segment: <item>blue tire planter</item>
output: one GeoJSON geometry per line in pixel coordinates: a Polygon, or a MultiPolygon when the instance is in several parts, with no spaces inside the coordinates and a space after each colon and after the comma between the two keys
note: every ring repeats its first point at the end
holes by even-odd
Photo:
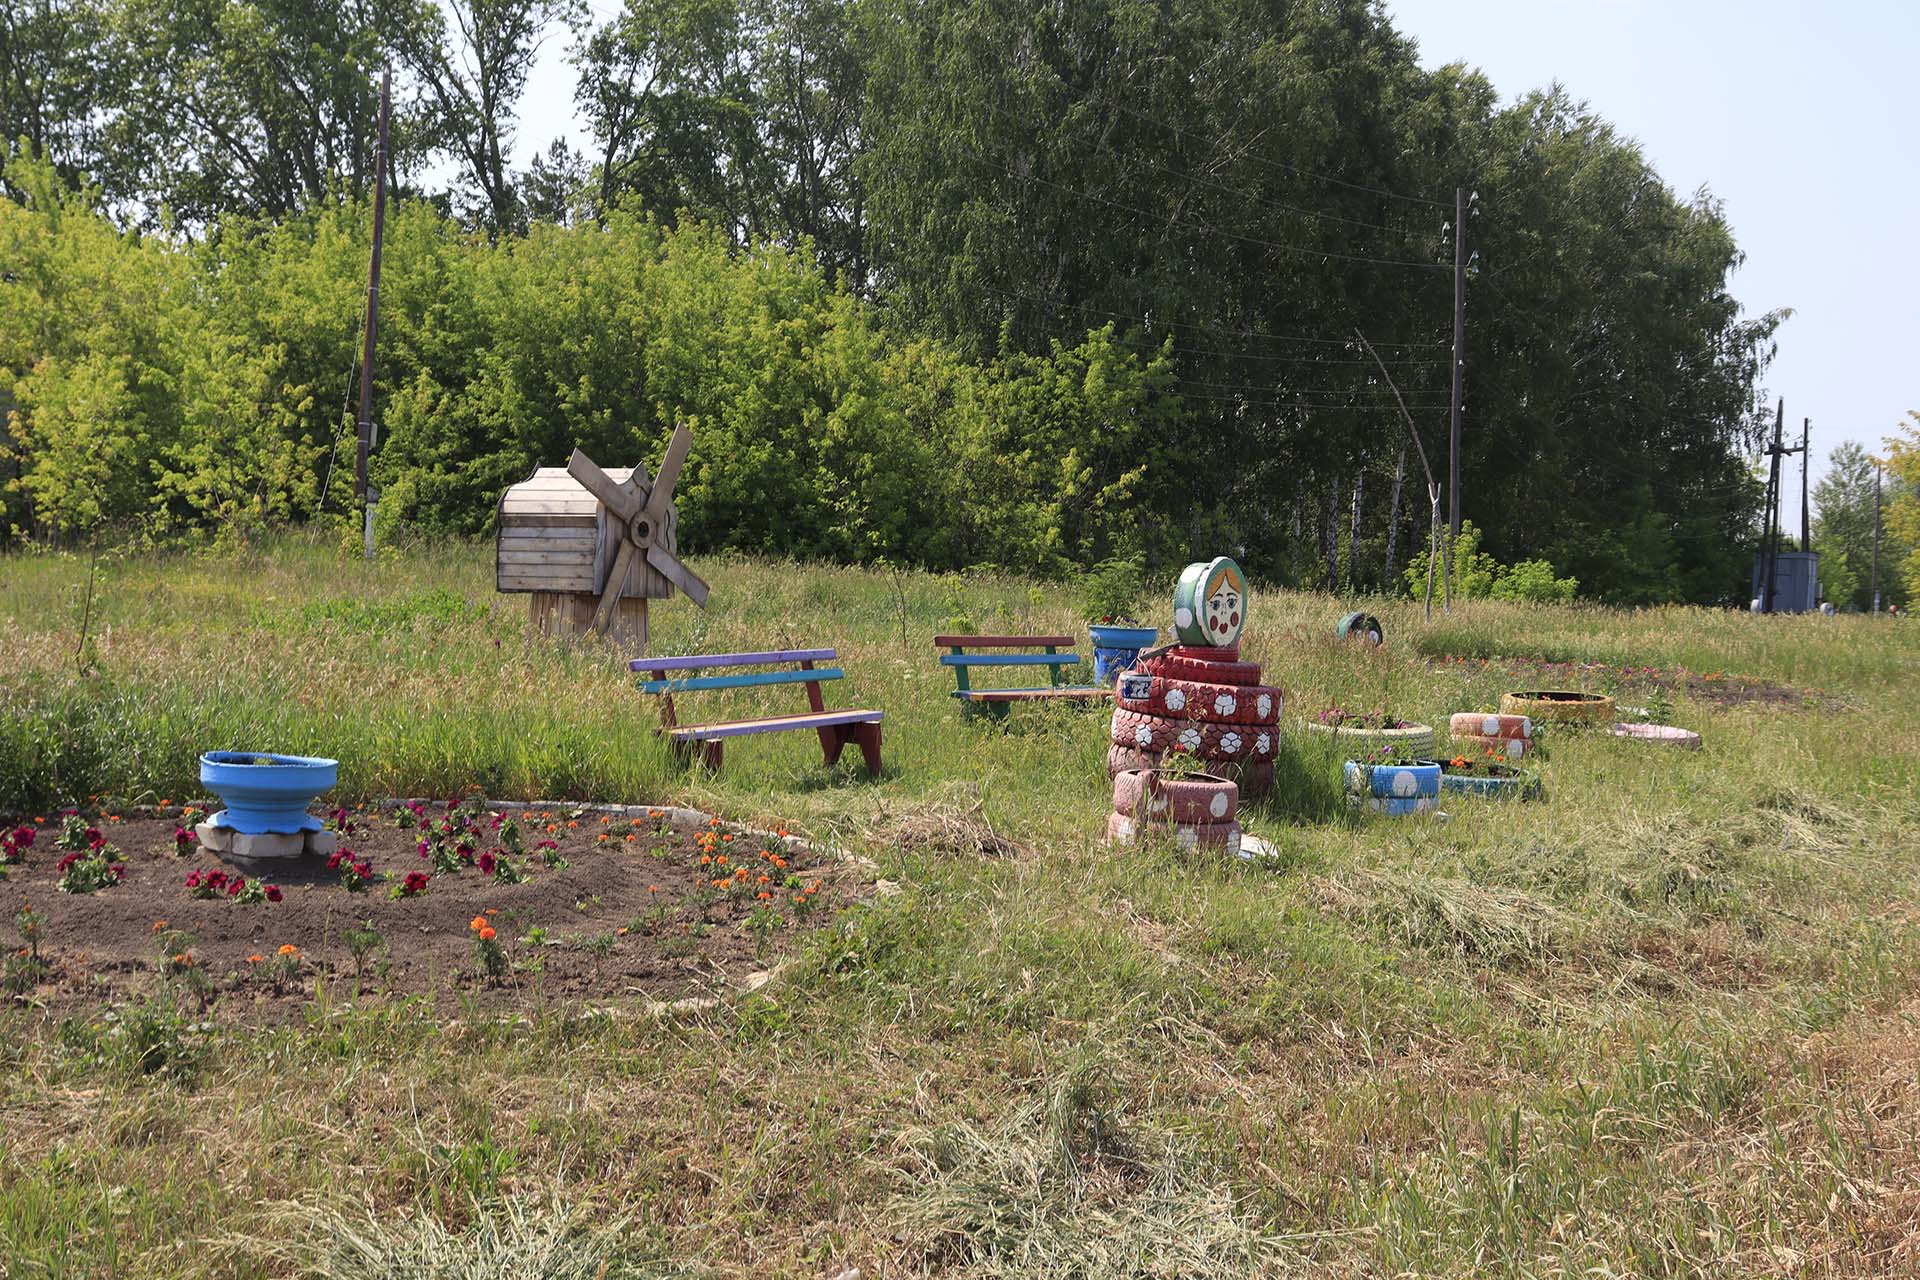
{"type": "Polygon", "coordinates": [[[208,819],[211,825],[248,835],[289,834],[322,829],[322,822],[305,811],[314,799],[337,784],[337,760],[248,752],[208,752],[200,757],[200,782],[228,806],[208,819]]]}
{"type": "Polygon", "coordinates": [[[1110,686],[1117,676],[1134,665],[1141,650],[1152,645],[1157,636],[1157,628],[1090,624],[1088,629],[1094,652],[1094,675],[1097,683],[1110,686]]]}
{"type": "Polygon", "coordinates": [[[1345,763],[1344,772],[1348,792],[1377,799],[1398,801],[1433,798],[1439,796],[1441,785],[1441,765],[1434,761],[1403,761],[1378,764],[1365,764],[1350,760],[1345,763]]]}
{"type": "Polygon", "coordinates": [[[1423,796],[1409,798],[1387,797],[1368,797],[1365,802],[1369,810],[1391,816],[1413,816],[1434,811],[1438,803],[1437,797],[1423,796]]]}

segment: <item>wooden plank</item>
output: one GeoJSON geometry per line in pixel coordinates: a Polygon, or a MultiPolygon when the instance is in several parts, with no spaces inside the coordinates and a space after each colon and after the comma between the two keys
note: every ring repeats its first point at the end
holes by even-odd
{"type": "Polygon", "coordinates": [[[648,671],[686,670],[716,667],[764,665],[782,662],[829,661],[837,658],[836,649],[824,648],[786,651],[765,651],[729,654],[635,659],[629,662],[630,670],[637,672],[648,671]]]}
{"type": "Polygon", "coordinates": [[[675,693],[693,691],[773,686],[844,678],[844,672],[837,668],[819,668],[805,671],[772,671],[758,673],[640,681],[636,687],[644,694],[675,693]]]}
{"type": "Polygon", "coordinates": [[[599,504],[591,495],[583,493],[569,497],[557,495],[517,495],[510,492],[502,501],[501,512],[505,517],[520,514],[566,514],[589,519],[597,517],[599,504]]]}
{"type": "Polygon", "coordinates": [[[789,730],[797,730],[858,723],[881,723],[884,713],[876,710],[850,710],[821,714],[806,714],[676,727],[668,735],[678,741],[708,741],[730,737],[789,730]]]}
{"type": "MultiPolygon", "coordinates": [[[[597,532],[593,522],[576,522],[567,523],[529,524],[516,523],[499,528],[498,541],[503,544],[514,543],[582,545],[590,549],[596,544],[597,532]]],[[[543,520],[554,521],[564,519],[559,517],[535,517],[543,520]]]]}
{"type": "Polygon", "coordinates": [[[563,514],[530,514],[519,513],[511,515],[501,515],[497,526],[502,536],[529,530],[559,530],[592,536],[595,532],[598,521],[594,518],[563,514]]]}
{"type": "Polygon", "coordinates": [[[523,591],[551,592],[569,594],[590,592],[591,580],[585,575],[542,570],[532,566],[506,566],[497,571],[497,589],[504,592],[523,591]]]}
{"type": "Polygon", "coordinates": [[[579,566],[582,573],[589,573],[590,553],[571,548],[523,548],[505,545],[497,552],[496,563],[502,565],[569,567],[579,566]]]}
{"type": "Polygon", "coordinates": [[[936,647],[968,649],[979,648],[1026,648],[1067,647],[1075,644],[1076,638],[1071,636],[997,636],[943,635],[934,637],[933,642],[936,647]]]}
{"type": "Polygon", "coordinates": [[[1088,700],[1106,699],[1112,696],[1112,690],[1093,686],[1063,686],[1023,689],[950,690],[950,696],[970,701],[994,702],[1009,701],[1039,701],[1053,699],[1088,700]]]}
{"type": "Polygon", "coordinates": [[[958,667],[1047,666],[1068,666],[1077,664],[1080,660],[1076,654],[942,654],[939,660],[942,665],[958,667]]]}

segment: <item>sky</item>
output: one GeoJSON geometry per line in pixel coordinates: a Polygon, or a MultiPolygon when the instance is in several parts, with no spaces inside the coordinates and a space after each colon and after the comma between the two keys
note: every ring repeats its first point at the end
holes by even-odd
{"type": "MultiPolygon", "coordinates": [[[[1704,187],[1720,200],[1747,260],[1732,279],[1732,291],[1750,315],[1791,307],[1763,385],[1772,397],[1784,397],[1789,433],[1797,443],[1801,418],[1812,418],[1813,483],[1817,484],[1832,448],[1848,439],[1875,450],[1920,399],[1920,135],[1912,77],[1920,64],[1920,0],[1841,0],[1823,6],[1779,0],[1386,0],[1395,27],[1418,41],[1423,66],[1462,61],[1483,70],[1505,102],[1557,81],[1640,144],[1656,170],[1684,197],[1704,187]]],[[[515,153],[522,165],[557,136],[587,141],[572,104],[576,78],[558,35],[544,45],[523,102],[515,153]]],[[[1788,459],[1783,494],[1798,490],[1798,459],[1788,459]]],[[[594,11],[605,18],[617,0],[595,0],[594,11]]]]}

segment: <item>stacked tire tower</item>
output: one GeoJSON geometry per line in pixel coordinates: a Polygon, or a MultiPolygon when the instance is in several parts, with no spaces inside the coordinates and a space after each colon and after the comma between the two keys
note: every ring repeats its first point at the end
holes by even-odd
{"type": "Polygon", "coordinates": [[[1109,755],[1110,776],[1127,770],[1159,768],[1166,753],[1177,749],[1197,761],[1207,772],[1237,782],[1241,797],[1257,797],[1271,788],[1282,706],[1282,690],[1264,683],[1259,665],[1241,660],[1238,643],[1246,621],[1248,601],[1244,575],[1232,558],[1220,557],[1208,562],[1190,564],[1181,575],[1175,590],[1174,646],[1142,654],[1133,672],[1122,675],[1117,686],[1109,755]]]}

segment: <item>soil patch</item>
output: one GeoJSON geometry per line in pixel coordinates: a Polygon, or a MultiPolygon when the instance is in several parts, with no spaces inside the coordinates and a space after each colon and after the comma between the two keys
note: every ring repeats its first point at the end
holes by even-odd
{"type": "Polygon", "coordinates": [[[1662,668],[1517,657],[1478,658],[1447,655],[1436,659],[1429,668],[1437,673],[1465,669],[1504,671],[1531,688],[1601,689],[1618,697],[1646,696],[1658,691],[1725,705],[1758,705],[1791,710],[1812,709],[1835,701],[1821,690],[1785,685],[1758,677],[1720,672],[1694,672],[1683,667],[1662,668]]]}
{"type": "Polygon", "coordinates": [[[178,835],[196,815],[179,807],[86,815],[86,821],[124,855],[119,883],[89,894],[60,890],[59,815],[23,820],[38,831],[23,864],[0,868],[0,935],[7,942],[7,999],[64,1014],[90,1011],[169,987],[219,1021],[276,1022],[295,1020],[323,981],[332,999],[377,1002],[424,996],[438,1008],[523,1006],[537,1001],[648,1002],[717,994],[770,967],[802,935],[873,891],[873,877],[851,862],[821,855],[796,838],[695,820],[686,810],[543,807],[516,813],[417,805],[335,815],[343,858],[373,873],[359,892],[344,887],[341,867],[317,858],[254,879],[276,885],[279,901],[242,902],[222,885],[213,897],[196,896],[188,880],[238,872],[178,835]],[[16,915],[28,903],[36,916],[41,967],[33,964],[16,915]],[[502,952],[489,974],[479,941],[482,927],[502,952]],[[428,877],[419,892],[394,896],[410,873],[428,877]]]}

